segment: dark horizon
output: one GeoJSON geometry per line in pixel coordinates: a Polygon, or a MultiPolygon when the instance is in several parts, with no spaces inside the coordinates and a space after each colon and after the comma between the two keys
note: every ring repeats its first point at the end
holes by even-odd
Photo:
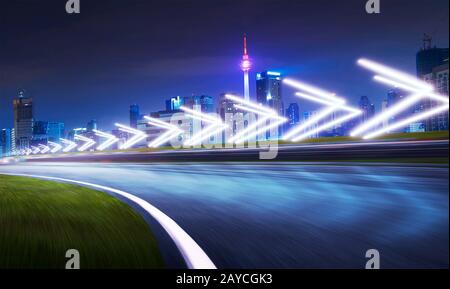
{"type": "MultiPolygon", "coordinates": [[[[128,122],[129,104],[140,104],[142,114],[164,109],[164,100],[178,95],[207,94],[217,99],[221,92],[242,92],[243,86],[239,63],[242,52],[242,35],[247,34],[250,56],[255,64],[250,74],[252,99],[255,98],[255,73],[264,70],[277,70],[290,77],[300,79],[346,97],[355,106],[360,96],[367,95],[378,109],[389,88],[373,82],[370,73],[358,67],[355,60],[366,56],[415,75],[415,53],[421,49],[423,33],[433,36],[433,44],[439,47],[448,47],[448,0],[424,0],[414,1],[398,0],[382,1],[382,14],[369,16],[364,9],[365,0],[353,0],[344,2],[319,0],[313,3],[293,0],[197,1],[85,1],[81,0],[81,15],[67,15],[64,10],[65,0],[35,1],[19,0],[2,4],[0,23],[0,33],[4,38],[0,51],[0,128],[13,126],[12,101],[20,89],[25,89],[34,100],[34,119],[40,120],[65,122],[67,130],[84,125],[91,119],[97,119],[101,129],[111,129],[114,122],[128,122]],[[407,2],[407,11],[402,10],[407,2]]],[[[285,108],[292,102],[298,102],[301,112],[311,109],[308,104],[294,97],[292,92],[285,87],[283,94],[285,108]]]]}

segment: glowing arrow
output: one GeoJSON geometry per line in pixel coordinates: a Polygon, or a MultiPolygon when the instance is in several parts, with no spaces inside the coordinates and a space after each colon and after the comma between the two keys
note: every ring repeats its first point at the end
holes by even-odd
{"type": "Polygon", "coordinates": [[[77,144],[75,142],[65,139],[62,138],[60,139],[63,144],[67,146],[63,149],[63,152],[68,152],[72,150],[77,147],[77,144]]]}
{"type": "Polygon", "coordinates": [[[145,120],[146,119],[150,121],[148,123],[152,125],[160,128],[167,129],[167,131],[158,137],[154,140],[147,146],[152,147],[154,147],[155,148],[167,142],[173,138],[183,133],[183,130],[180,129],[176,126],[158,119],[147,116],[144,116],[145,120]]]}
{"type": "Polygon", "coordinates": [[[106,133],[98,130],[93,130],[96,135],[103,138],[104,138],[108,139],[105,141],[97,147],[97,150],[101,151],[111,146],[115,143],[119,141],[119,139],[115,136],[111,134],[106,133]]]}
{"type": "Polygon", "coordinates": [[[38,154],[40,151],[40,149],[34,146],[31,146],[32,152],[32,154],[38,154]]]}
{"type": "Polygon", "coordinates": [[[284,83],[290,86],[303,91],[304,92],[297,92],[295,96],[324,105],[326,107],[317,114],[301,124],[297,126],[284,135],[284,140],[299,141],[340,124],[362,114],[362,111],[347,105],[344,98],[338,97],[334,94],[299,81],[288,79],[284,79],[284,83]],[[313,129],[307,129],[337,111],[345,112],[345,115],[331,121],[325,123],[313,129]]]}
{"type": "Polygon", "coordinates": [[[41,150],[40,149],[41,154],[45,154],[50,151],[50,148],[48,146],[41,144],[38,145],[41,150]]]}
{"type": "Polygon", "coordinates": [[[24,151],[25,155],[27,155],[27,156],[31,154],[32,152],[33,151],[29,148],[26,148],[24,151]]]}
{"type": "Polygon", "coordinates": [[[278,115],[275,111],[269,108],[249,101],[235,95],[227,94],[226,98],[238,103],[233,105],[239,109],[254,113],[260,116],[257,121],[251,124],[244,129],[240,131],[235,135],[231,137],[227,142],[232,143],[240,144],[253,137],[261,134],[268,131],[273,128],[280,126],[283,123],[287,121],[287,119],[278,115]],[[266,123],[269,121],[269,124],[266,123]]]}
{"type": "Polygon", "coordinates": [[[61,150],[62,148],[62,146],[60,144],[48,141],[48,144],[52,146],[53,146],[53,147],[50,152],[53,153],[55,153],[61,150]]]}
{"type": "Polygon", "coordinates": [[[359,59],[358,64],[381,75],[375,75],[374,80],[381,83],[399,88],[412,93],[412,94],[391,106],[386,110],[354,129],[351,133],[352,137],[365,134],[362,138],[367,139],[376,137],[393,130],[401,128],[413,123],[426,119],[449,109],[449,98],[434,92],[434,87],[423,81],[413,76],[367,59],[359,59]],[[400,120],[383,128],[371,132],[367,132],[384,121],[384,120],[389,119],[401,112],[405,110],[426,97],[428,97],[442,103],[442,105],[426,111],[414,114],[413,116],[400,120]]]}
{"type": "Polygon", "coordinates": [[[224,124],[221,119],[195,110],[193,110],[183,106],[179,108],[186,112],[188,117],[199,120],[203,122],[211,124],[199,132],[195,134],[183,144],[186,146],[194,146],[202,143],[202,141],[214,135],[216,135],[228,127],[228,125],[224,124]]]}
{"type": "Polygon", "coordinates": [[[89,138],[82,135],[75,135],[74,138],[80,141],[85,143],[77,149],[81,152],[85,151],[95,145],[96,143],[95,141],[89,138]]]}
{"type": "Polygon", "coordinates": [[[135,135],[132,137],[126,142],[120,146],[120,149],[127,149],[131,147],[135,144],[145,139],[147,136],[144,132],[118,123],[114,124],[119,128],[119,130],[127,133],[130,134],[135,135]]]}

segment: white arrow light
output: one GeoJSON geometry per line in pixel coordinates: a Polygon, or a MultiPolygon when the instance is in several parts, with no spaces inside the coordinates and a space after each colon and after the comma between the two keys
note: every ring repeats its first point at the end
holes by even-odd
{"type": "Polygon", "coordinates": [[[297,126],[288,132],[284,137],[285,140],[298,141],[302,140],[310,136],[333,127],[351,119],[363,113],[361,111],[346,104],[345,99],[338,97],[334,94],[312,86],[299,81],[288,79],[284,79],[284,83],[290,86],[305,92],[298,92],[295,95],[301,98],[309,100],[326,106],[326,108],[322,110],[317,114],[309,119],[305,122],[297,126]],[[338,111],[345,112],[345,115],[331,121],[329,121],[311,130],[307,130],[308,128],[322,120],[333,113],[338,111]],[[304,93],[307,92],[311,94],[304,93]]]}
{"type": "Polygon", "coordinates": [[[63,152],[68,152],[72,150],[77,147],[77,144],[75,142],[65,139],[62,138],[60,139],[63,144],[67,146],[63,149],[63,152]]]}
{"type": "Polygon", "coordinates": [[[365,134],[362,138],[367,139],[376,137],[393,130],[408,126],[410,124],[426,119],[449,109],[449,98],[445,96],[435,93],[433,86],[413,76],[367,59],[359,59],[358,64],[383,76],[375,75],[374,78],[375,81],[411,92],[412,94],[391,106],[386,110],[354,129],[351,133],[352,137],[365,134]],[[397,114],[405,110],[426,97],[428,97],[442,103],[440,106],[420,113],[416,113],[412,116],[402,120],[397,121],[383,128],[371,132],[367,132],[378,125],[386,119],[390,119],[397,114]]]}
{"type": "Polygon", "coordinates": [[[53,146],[53,147],[50,152],[53,153],[55,153],[61,150],[62,148],[63,147],[59,144],[54,142],[48,141],[48,144],[52,146],[53,146]]]}
{"type": "Polygon", "coordinates": [[[183,130],[182,130],[176,126],[158,119],[147,116],[144,116],[145,120],[146,119],[150,121],[148,123],[154,126],[159,127],[165,129],[167,129],[167,131],[161,135],[151,142],[148,146],[151,147],[155,148],[167,142],[173,138],[183,133],[183,130]]]}
{"type": "Polygon", "coordinates": [[[279,126],[283,123],[287,121],[287,119],[278,115],[275,111],[269,108],[246,100],[240,97],[226,93],[225,97],[235,102],[240,103],[234,105],[237,109],[243,110],[254,113],[260,116],[257,121],[253,123],[248,126],[243,130],[239,131],[236,135],[232,136],[227,142],[232,143],[240,144],[253,137],[268,131],[273,128],[279,126]],[[266,123],[270,120],[269,124],[266,123]]]}
{"type": "Polygon", "coordinates": [[[210,125],[204,129],[202,129],[197,133],[195,134],[183,144],[186,146],[194,146],[202,143],[202,141],[212,136],[217,134],[222,131],[228,127],[227,125],[223,123],[221,119],[212,116],[195,110],[190,109],[183,106],[179,108],[186,112],[188,117],[199,120],[203,122],[210,123],[210,125]]]}
{"type": "Polygon", "coordinates": [[[41,144],[39,144],[39,148],[42,150],[40,150],[41,154],[45,154],[50,151],[50,148],[48,146],[41,144]]]}
{"type": "Polygon", "coordinates": [[[96,144],[97,143],[93,140],[89,138],[82,135],[75,135],[75,139],[80,141],[83,142],[85,143],[77,149],[81,152],[85,151],[96,144]]]}
{"type": "Polygon", "coordinates": [[[131,147],[135,144],[145,139],[147,136],[144,132],[127,126],[118,123],[114,124],[119,128],[119,130],[127,133],[130,134],[135,135],[122,145],[121,145],[120,149],[127,149],[131,147]]]}
{"type": "Polygon", "coordinates": [[[108,148],[114,144],[115,143],[119,141],[119,139],[115,136],[111,134],[107,133],[97,130],[93,130],[96,135],[103,138],[106,138],[107,140],[100,144],[97,148],[97,150],[102,151],[108,148]]]}
{"type": "Polygon", "coordinates": [[[38,154],[40,151],[40,149],[34,146],[31,146],[32,152],[32,154],[38,154]]]}

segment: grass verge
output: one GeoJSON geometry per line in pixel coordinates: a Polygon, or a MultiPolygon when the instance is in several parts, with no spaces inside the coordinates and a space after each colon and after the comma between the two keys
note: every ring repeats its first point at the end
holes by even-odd
{"type": "Polygon", "coordinates": [[[64,269],[68,259],[64,256],[68,249],[77,249],[80,254],[80,268],[163,268],[163,262],[155,239],[144,219],[130,207],[126,204],[106,193],[75,185],[22,177],[0,175],[0,268],[59,268],[64,269]]]}

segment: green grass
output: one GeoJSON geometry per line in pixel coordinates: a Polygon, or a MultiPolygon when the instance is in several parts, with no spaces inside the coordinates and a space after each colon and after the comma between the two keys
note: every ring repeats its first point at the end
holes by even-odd
{"type": "Polygon", "coordinates": [[[30,178],[0,175],[0,268],[59,268],[64,269],[67,259],[64,255],[68,249],[77,249],[80,253],[80,268],[163,268],[163,262],[155,239],[144,219],[129,206],[106,193],[79,186],[30,178]]]}

